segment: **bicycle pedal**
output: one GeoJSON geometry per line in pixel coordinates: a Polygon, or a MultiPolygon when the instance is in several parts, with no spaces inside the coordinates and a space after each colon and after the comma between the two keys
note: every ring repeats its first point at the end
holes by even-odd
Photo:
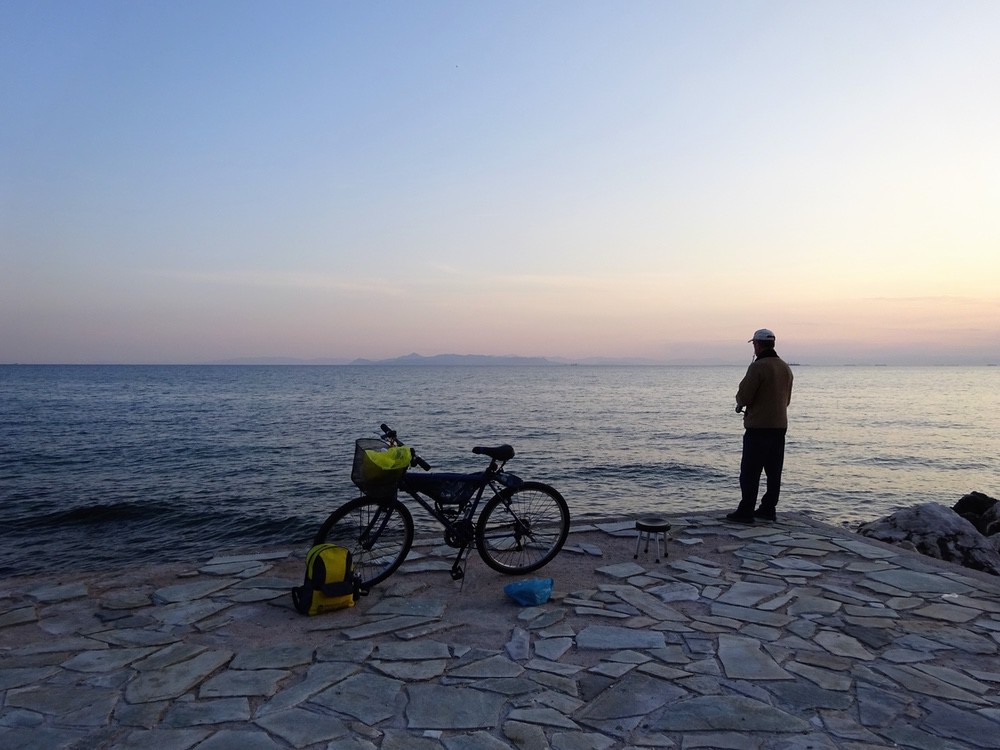
{"type": "Polygon", "coordinates": [[[453,568],[451,571],[451,576],[455,581],[463,579],[465,574],[463,569],[459,568],[453,568]]]}

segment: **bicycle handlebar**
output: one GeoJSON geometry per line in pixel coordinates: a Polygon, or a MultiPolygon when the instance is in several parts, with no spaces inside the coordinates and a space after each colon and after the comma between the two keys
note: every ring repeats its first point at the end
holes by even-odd
{"type": "MultiPolygon", "coordinates": [[[[391,445],[404,445],[399,439],[396,431],[390,428],[383,422],[380,426],[384,439],[388,440],[391,445]]],[[[432,467],[425,460],[418,456],[411,446],[411,465],[419,466],[425,471],[430,471],[432,467]]]]}

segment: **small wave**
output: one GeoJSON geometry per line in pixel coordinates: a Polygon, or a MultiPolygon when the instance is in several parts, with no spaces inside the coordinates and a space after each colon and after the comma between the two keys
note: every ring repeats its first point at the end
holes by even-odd
{"type": "Polygon", "coordinates": [[[857,459],[854,463],[863,466],[872,466],[880,468],[911,470],[915,468],[932,469],[936,471],[982,471],[991,468],[986,463],[978,462],[964,462],[958,463],[948,460],[940,460],[932,458],[912,456],[869,456],[857,459]]]}
{"type": "Polygon", "coordinates": [[[157,502],[120,502],[107,504],[95,504],[39,515],[23,517],[7,523],[11,527],[54,527],[84,524],[98,524],[123,521],[143,521],[160,516],[170,511],[157,502]]]}
{"type": "Polygon", "coordinates": [[[892,468],[911,468],[915,465],[925,463],[925,461],[917,461],[912,457],[869,456],[856,460],[856,464],[892,468]]]}
{"type": "Polygon", "coordinates": [[[612,477],[618,480],[638,481],[679,479],[685,481],[705,481],[729,476],[720,471],[709,467],[673,462],[664,462],[655,464],[641,463],[612,464],[582,467],[578,466],[566,474],[575,479],[585,479],[589,476],[612,477]]]}
{"type": "Polygon", "coordinates": [[[284,515],[280,516],[231,514],[221,511],[194,512],[180,508],[166,508],[158,504],[118,503],[92,505],[20,520],[9,536],[15,543],[0,554],[0,575],[19,575],[50,572],[59,569],[66,559],[73,559],[75,570],[85,571],[138,562],[199,562],[217,554],[241,549],[256,550],[266,546],[299,546],[307,548],[322,519],[307,515],[284,515]]]}

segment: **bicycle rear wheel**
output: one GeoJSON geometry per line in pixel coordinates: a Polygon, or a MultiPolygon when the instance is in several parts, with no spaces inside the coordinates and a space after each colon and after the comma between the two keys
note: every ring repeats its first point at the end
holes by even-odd
{"type": "Polygon", "coordinates": [[[525,482],[515,487],[505,488],[488,501],[479,517],[476,529],[476,542],[480,556],[488,566],[504,574],[519,575],[539,569],[552,560],[562,548],[569,531],[570,517],[567,503],[558,491],[547,485],[536,482],[525,482]]]}
{"type": "Polygon", "coordinates": [[[345,547],[351,552],[356,574],[362,588],[369,588],[388,578],[403,562],[412,544],[414,532],[412,516],[404,504],[396,499],[378,499],[362,496],[337,508],[321,526],[314,540],[314,544],[332,543],[345,547]]]}

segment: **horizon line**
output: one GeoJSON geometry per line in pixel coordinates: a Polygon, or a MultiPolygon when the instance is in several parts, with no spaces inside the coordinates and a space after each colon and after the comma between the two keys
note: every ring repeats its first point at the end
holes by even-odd
{"type": "MultiPolygon", "coordinates": [[[[398,367],[480,367],[501,366],[526,368],[543,367],[746,367],[745,362],[652,360],[641,358],[609,358],[595,357],[574,359],[525,356],[463,355],[421,355],[421,359],[428,360],[449,356],[479,360],[478,362],[449,361],[405,361],[406,357],[399,357],[374,360],[366,358],[317,358],[255,357],[221,360],[167,362],[163,361],[135,362],[122,361],[90,362],[0,362],[0,367],[265,367],[371,367],[375,366],[398,367]],[[519,362],[515,360],[532,360],[529,362],[519,362]]],[[[790,362],[789,367],[1000,367],[999,362],[907,362],[901,363],[864,361],[831,363],[790,362]]]]}

